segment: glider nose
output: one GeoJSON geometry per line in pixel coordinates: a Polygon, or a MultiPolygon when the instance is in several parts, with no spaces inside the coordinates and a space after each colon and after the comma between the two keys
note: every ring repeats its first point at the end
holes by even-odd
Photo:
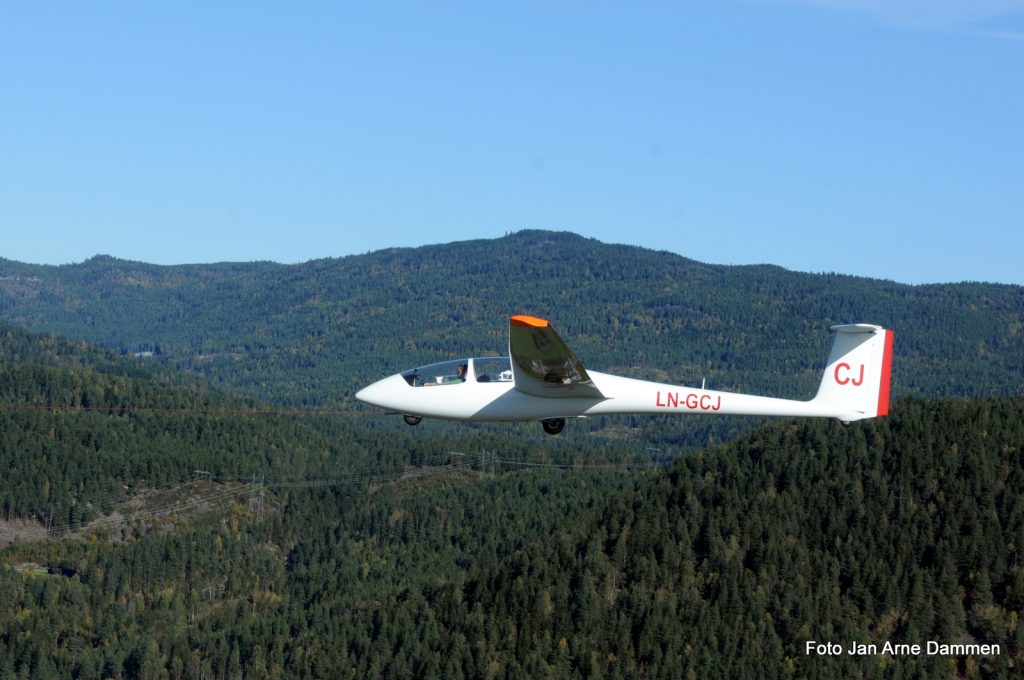
{"type": "Polygon", "coordinates": [[[360,390],[355,394],[355,398],[365,403],[382,408],[394,408],[393,402],[395,395],[395,378],[404,382],[400,375],[395,375],[378,381],[367,386],[360,390]]]}

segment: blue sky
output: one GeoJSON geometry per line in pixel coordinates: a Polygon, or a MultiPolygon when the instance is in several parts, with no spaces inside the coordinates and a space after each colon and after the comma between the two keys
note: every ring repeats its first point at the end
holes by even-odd
{"type": "Polygon", "coordinates": [[[495,237],[524,228],[568,230],[605,241],[669,250],[701,261],[728,264],[771,263],[802,271],[835,271],[912,283],[978,280],[1024,284],[1024,0],[720,0],[716,2],[438,2],[308,3],[10,3],[0,13],[0,258],[47,264],[75,263],[98,253],[163,264],[266,259],[290,263],[401,246],[495,237]]]}

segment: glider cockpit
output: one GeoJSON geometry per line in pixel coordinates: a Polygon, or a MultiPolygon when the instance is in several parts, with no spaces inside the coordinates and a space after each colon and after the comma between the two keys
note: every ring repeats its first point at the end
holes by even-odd
{"type": "Polygon", "coordinates": [[[440,362],[405,371],[401,375],[411,387],[442,386],[456,385],[469,381],[481,383],[492,382],[502,382],[511,383],[513,379],[510,359],[506,357],[481,357],[440,362]]]}

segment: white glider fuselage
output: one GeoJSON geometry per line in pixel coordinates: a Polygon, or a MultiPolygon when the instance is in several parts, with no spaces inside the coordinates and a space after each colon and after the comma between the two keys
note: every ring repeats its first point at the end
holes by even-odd
{"type": "MultiPolygon", "coordinates": [[[[361,401],[393,411],[421,417],[492,422],[535,420],[621,414],[697,414],[837,417],[842,420],[856,420],[864,417],[863,413],[853,412],[844,414],[811,401],[798,401],[686,387],[622,377],[590,370],[589,375],[594,385],[605,397],[572,396],[544,397],[518,391],[512,381],[477,382],[470,380],[462,383],[412,387],[400,373],[382,380],[360,391],[357,396],[361,401]]],[[[474,360],[468,358],[469,370],[472,375],[474,360]]]]}
{"type": "Polygon", "coordinates": [[[356,394],[359,400],[403,415],[413,425],[423,417],[473,421],[505,421],[538,420],[557,425],[556,433],[568,418],[618,414],[690,414],[827,417],[846,422],[884,415],[888,412],[893,332],[874,325],[858,324],[834,327],[836,337],[817,394],[812,400],[802,401],[686,387],[587,371],[545,320],[529,317],[510,318],[510,356],[455,360],[410,370],[373,383],[356,394]]]}

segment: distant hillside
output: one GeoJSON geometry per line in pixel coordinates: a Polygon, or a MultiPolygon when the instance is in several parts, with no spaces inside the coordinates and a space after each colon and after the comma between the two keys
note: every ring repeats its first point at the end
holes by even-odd
{"type": "Polygon", "coordinates": [[[505,351],[508,314],[524,312],[549,317],[585,363],[594,368],[697,385],[706,377],[711,386],[804,398],[812,395],[830,340],[827,329],[831,323],[872,322],[896,329],[894,396],[1024,395],[1024,287],[978,284],[914,286],[839,275],[798,273],[771,266],[706,265],[670,253],[602,243],[567,233],[523,231],[502,238],[378,252],[293,265],[266,263],[156,266],[99,256],[80,264],[52,267],[0,261],[0,321],[84,340],[121,353],[150,352],[150,359],[194,372],[207,381],[253,397],[291,404],[346,405],[357,388],[378,377],[436,359],[505,351]]]}
{"type": "MultiPolygon", "coordinates": [[[[0,468],[10,473],[0,476],[0,519],[43,517],[58,524],[76,523],[96,516],[139,488],[155,488],[191,480],[196,469],[232,478],[263,471],[304,469],[321,465],[337,452],[329,442],[345,424],[306,418],[245,415],[244,403],[215,394],[204,394],[173,371],[135,359],[114,356],[91,347],[0,325],[0,468]],[[328,435],[317,428],[332,427],[336,430],[328,435]]],[[[356,444],[345,449],[353,456],[356,444]]]]}
{"type": "Polygon", "coordinates": [[[266,405],[206,390],[191,377],[139,358],[117,356],[87,345],[0,324],[0,471],[0,514],[0,520],[46,518],[59,524],[78,523],[99,516],[141,489],[172,487],[192,480],[198,469],[217,479],[249,480],[255,474],[274,480],[341,477],[370,468],[388,474],[425,460],[448,456],[450,451],[501,451],[521,458],[543,441],[546,460],[599,462],[608,459],[639,458],[644,447],[618,444],[613,438],[589,438],[585,453],[572,438],[553,439],[527,424],[439,429],[436,436],[423,439],[392,418],[340,413],[313,413],[299,408],[267,413],[266,405]]]}
{"type": "MultiPolygon", "coordinates": [[[[1020,547],[1024,541],[1024,399],[899,402],[890,417],[843,426],[826,421],[777,422],[660,470],[641,472],[544,466],[544,449],[517,450],[510,440],[475,438],[475,446],[491,445],[502,460],[477,474],[466,468],[419,477],[418,455],[431,461],[466,442],[430,437],[384,437],[350,426],[324,433],[305,421],[252,421],[243,416],[190,415],[133,417],[103,413],[0,412],[2,467],[3,510],[10,516],[42,504],[63,525],[122,509],[140,489],[187,481],[197,463],[229,476],[261,465],[272,474],[263,519],[233,485],[207,486],[199,502],[228,494],[237,503],[202,522],[170,514],[154,531],[143,523],[97,532],[86,539],[20,542],[0,550],[0,677],[652,677],[711,678],[876,677],[1011,678],[1024,662],[1024,571],[1020,547]],[[999,644],[997,655],[823,656],[805,654],[808,639],[834,643],[999,644]],[[331,464],[357,469],[413,473],[407,481],[381,474],[348,482],[326,472],[331,464]]],[[[580,440],[546,437],[548,447],[580,440]]]]}

